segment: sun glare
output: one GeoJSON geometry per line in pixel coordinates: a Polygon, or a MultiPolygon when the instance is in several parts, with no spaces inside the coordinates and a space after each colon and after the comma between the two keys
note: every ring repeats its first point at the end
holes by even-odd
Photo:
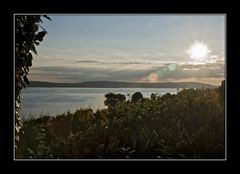
{"type": "Polygon", "coordinates": [[[195,42],[190,48],[187,52],[190,56],[190,58],[191,58],[197,61],[201,61],[205,60],[206,56],[207,58],[208,53],[212,52],[208,49],[207,45],[201,42],[195,42]]]}

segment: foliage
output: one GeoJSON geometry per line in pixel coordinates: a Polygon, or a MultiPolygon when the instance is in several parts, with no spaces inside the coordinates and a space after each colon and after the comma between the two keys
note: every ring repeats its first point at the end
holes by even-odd
{"type": "Polygon", "coordinates": [[[135,92],[132,96],[132,102],[137,102],[142,100],[143,98],[143,97],[142,93],[138,92],[135,92]]]}
{"type": "Polygon", "coordinates": [[[105,95],[106,99],[104,102],[104,104],[108,106],[109,107],[115,107],[117,103],[126,101],[126,99],[125,95],[121,94],[108,93],[105,95]]]}
{"type": "Polygon", "coordinates": [[[21,134],[20,129],[21,129],[20,114],[20,108],[21,110],[20,101],[20,95],[21,89],[25,88],[25,83],[29,84],[28,77],[29,67],[33,66],[32,65],[32,52],[36,54],[37,54],[36,48],[35,46],[39,45],[46,33],[47,33],[45,29],[38,24],[43,21],[41,19],[42,16],[50,20],[49,16],[43,15],[16,15],[15,18],[15,129],[16,135],[15,137],[18,143],[19,139],[19,134],[21,134]],[[38,29],[41,28],[41,30],[38,29]]]}
{"type": "Polygon", "coordinates": [[[184,89],[176,94],[166,94],[162,96],[155,94],[149,99],[138,102],[135,102],[139,100],[129,100],[125,101],[120,95],[111,93],[106,96],[106,103],[109,109],[104,109],[93,112],[91,108],[80,109],[73,113],[64,114],[54,117],[47,116],[23,121],[23,127],[25,134],[21,137],[24,141],[21,158],[98,158],[116,159],[123,158],[146,159],[157,158],[167,159],[198,158],[205,159],[224,158],[224,146],[225,142],[224,131],[224,101],[221,95],[222,87],[214,89],[184,89]]]}

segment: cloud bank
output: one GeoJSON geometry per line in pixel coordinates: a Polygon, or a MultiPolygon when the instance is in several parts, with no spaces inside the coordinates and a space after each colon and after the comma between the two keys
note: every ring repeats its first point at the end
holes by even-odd
{"type": "Polygon", "coordinates": [[[61,82],[69,83],[72,82],[93,81],[104,80],[119,81],[142,82],[165,82],[174,81],[178,82],[189,81],[195,81],[207,83],[215,85],[219,85],[222,79],[224,79],[224,62],[220,61],[219,62],[203,64],[179,63],[168,62],[154,61],[114,61],[92,60],[74,60],[76,61],[66,62],[67,66],[60,65],[56,66],[45,66],[33,67],[29,70],[31,71],[30,80],[61,82]]]}

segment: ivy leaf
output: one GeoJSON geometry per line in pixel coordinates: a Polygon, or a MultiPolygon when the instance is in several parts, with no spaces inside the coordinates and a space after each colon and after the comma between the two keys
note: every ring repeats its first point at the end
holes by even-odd
{"type": "Polygon", "coordinates": [[[25,88],[25,85],[23,81],[21,81],[20,84],[21,84],[21,88],[25,88]]]}
{"type": "Polygon", "coordinates": [[[51,18],[46,15],[43,15],[43,17],[44,17],[51,21],[51,18]]]}
{"type": "Polygon", "coordinates": [[[30,66],[32,66],[32,58],[33,60],[32,55],[30,52],[27,59],[27,67],[30,66]]]}
{"type": "Polygon", "coordinates": [[[29,85],[30,85],[30,83],[26,75],[23,77],[25,82],[29,85]]]}
{"type": "Polygon", "coordinates": [[[39,28],[37,24],[35,24],[33,25],[33,29],[36,33],[37,32],[39,28]]]}
{"type": "Polygon", "coordinates": [[[33,51],[37,56],[37,52],[35,47],[33,43],[31,49],[31,51],[33,51]]]}
{"type": "Polygon", "coordinates": [[[35,40],[43,41],[43,37],[47,34],[46,33],[45,31],[42,31],[38,33],[35,38],[37,39],[35,40]]]}
{"type": "Polygon", "coordinates": [[[137,151],[135,150],[131,150],[128,154],[129,156],[137,151]]]}

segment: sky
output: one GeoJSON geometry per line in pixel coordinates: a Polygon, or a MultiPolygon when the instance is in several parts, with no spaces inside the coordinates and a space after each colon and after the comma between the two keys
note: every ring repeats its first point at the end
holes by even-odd
{"type": "Polygon", "coordinates": [[[71,83],[73,82],[109,80],[114,81],[143,82],[149,83],[158,82],[200,82],[215,85],[220,85],[225,76],[225,14],[205,15],[172,15],[149,15],[143,14],[127,15],[91,14],[79,15],[48,15],[52,21],[45,19],[40,25],[44,27],[48,33],[44,38],[43,42],[37,47],[38,55],[34,55],[33,62],[33,66],[30,68],[29,79],[33,81],[41,81],[71,83]]]}

